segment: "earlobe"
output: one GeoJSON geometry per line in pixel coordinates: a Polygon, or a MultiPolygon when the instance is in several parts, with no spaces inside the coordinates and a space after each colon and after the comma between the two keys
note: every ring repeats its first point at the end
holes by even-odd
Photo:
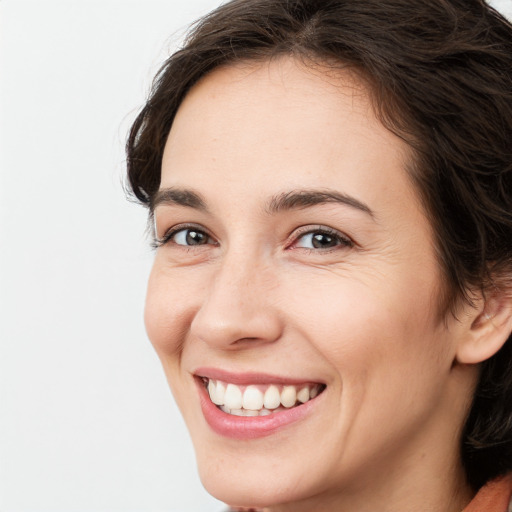
{"type": "Polygon", "coordinates": [[[503,291],[496,291],[493,295],[479,301],[480,306],[473,309],[472,321],[466,334],[460,341],[457,350],[456,358],[459,363],[468,364],[478,364],[488,359],[498,352],[510,336],[512,331],[512,295],[503,291]]]}

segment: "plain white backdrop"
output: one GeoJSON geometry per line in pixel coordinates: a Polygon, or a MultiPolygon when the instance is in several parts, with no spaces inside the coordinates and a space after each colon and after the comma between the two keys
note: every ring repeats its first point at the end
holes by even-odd
{"type": "MultiPolygon", "coordinates": [[[[127,130],[147,94],[152,77],[163,60],[176,46],[189,23],[218,5],[218,0],[0,0],[0,512],[148,511],[203,512],[222,510],[222,505],[205,493],[197,477],[191,444],[158,362],[145,335],[142,318],[145,284],[153,256],[144,234],[146,219],[145,210],[125,200],[121,183],[124,170],[123,148],[127,130]]],[[[493,5],[512,18],[512,0],[494,0],[493,5]]]]}

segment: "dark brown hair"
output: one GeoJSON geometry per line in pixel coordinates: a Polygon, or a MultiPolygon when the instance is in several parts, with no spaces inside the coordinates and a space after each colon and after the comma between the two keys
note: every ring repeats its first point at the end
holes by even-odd
{"type": "MultiPolygon", "coordinates": [[[[267,60],[280,55],[290,55],[304,60],[354,69],[369,87],[376,113],[385,126],[410,144],[416,157],[409,171],[417,187],[436,234],[437,249],[448,293],[444,304],[452,306],[460,297],[469,300],[467,290],[511,285],[512,267],[512,25],[482,0],[232,0],[195,24],[183,47],[168,59],[156,77],[150,97],[131,128],[127,144],[129,186],[136,198],[151,209],[154,196],[159,186],[162,154],[176,112],[189,89],[212,69],[238,61],[267,60]]],[[[462,457],[470,484],[476,489],[488,480],[512,469],[512,336],[500,352],[481,365],[481,376],[462,438],[462,457]]]]}

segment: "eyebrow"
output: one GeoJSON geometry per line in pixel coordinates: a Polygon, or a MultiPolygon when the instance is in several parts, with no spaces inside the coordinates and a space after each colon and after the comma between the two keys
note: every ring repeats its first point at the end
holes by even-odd
{"type": "Polygon", "coordinates": [[[374,217],[374,214],[368,205],[349,195],[332,190],[296,190],[284,193],[273,198],[269,203],[267,209],[271,213],[277,213],[284,210],[301,209],[321,204],[330,203],[337,203],[354,208],[374,217]]]}
{"type": "Polygon", "coordinates": [[[155,195],[150,204],[150,211],[154,212],[155,208],[161,204],[170,205],[177,205],[196,209],[207,212],[208,210],[206,202],[201,195],[191,190],[174,188],[175,187],[160,189],[155,195]]]}
{"type": "MultiPolygon", "coordinates": [[[[374,217],[374,213],[369,206],[357,199],[349,195],[332,190],[319,190],[301,189],[282,193],[272,197],[265,208],[268,213],[273,214],[288,210],[303,209],[320,204],[333,203],[342,204],[354,208],[374,217]]],[[[150,206],[152,213],[160,204],[182,206],[208,212],[208,208],[205,199],[198,193],[192,190],[170,187],[158,191],[152,200],[150,206]]]]}

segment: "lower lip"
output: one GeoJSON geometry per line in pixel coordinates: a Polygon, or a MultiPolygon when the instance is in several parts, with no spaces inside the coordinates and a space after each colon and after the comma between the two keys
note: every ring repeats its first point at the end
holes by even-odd
{"type": "Polygon", "coordinates": [[[265,416],[244,417],[227,414],[220,410],[216,405],[212,403],[207,392],[202,382],[198,382],[201,408],[207,423],[213,431],[222,436],[234,439],[248,440],[267,436],[272,434],[281,429],[306,417],[312,410],[323,393],[317,397],[301,405],[265,416]]]}

